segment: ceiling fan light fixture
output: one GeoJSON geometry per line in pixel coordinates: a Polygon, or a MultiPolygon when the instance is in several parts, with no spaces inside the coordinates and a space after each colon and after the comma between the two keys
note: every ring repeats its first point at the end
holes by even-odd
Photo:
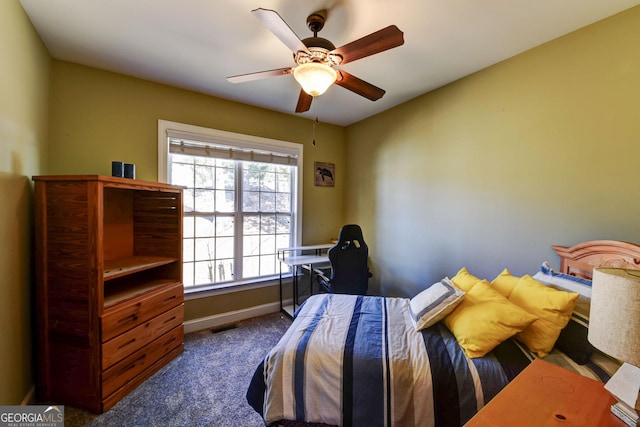
{"type": "Polygon", "coordinates": [[[294,77],[301,86],[304,91],[310,95],[315,97],[323,94],[337,79],[337,72],[332,68],[325,64],[317,62],[311,62],[297,65],[293,72],[294,77]]]}

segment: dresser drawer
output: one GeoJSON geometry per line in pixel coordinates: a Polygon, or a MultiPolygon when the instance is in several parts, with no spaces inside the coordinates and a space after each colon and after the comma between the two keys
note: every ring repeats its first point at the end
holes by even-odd
{"type": "Polygon", "coordinates": [[[121,303],[106,310],[101,319],[101,326],[102,330],[101,339],[103,343],[149,320],[173,307],[180,305],[184,300],[183,286],[181,282],[177,282],[150,292],[141,296],[121,303]]]}
{"type": "Polygon", "coordinates": [[[183,324],[183,304],[182,304],[158,316],[149,320],[122,334],[108,341],[102,345],[102,370],[106,369],[123,358],[130,354],[179,325],[183,324]]]}
{"type": "Polygon", "coordinates": [[[102,392],[103,399],[105,398],[123,386],[150,367],[157,361],[161,359],[168,353],[177,347],[182,346],[184,337],[184,327],[180,325],[169,332],[148,344],[106,370],[102,374],[103,387],[102,392]]]}

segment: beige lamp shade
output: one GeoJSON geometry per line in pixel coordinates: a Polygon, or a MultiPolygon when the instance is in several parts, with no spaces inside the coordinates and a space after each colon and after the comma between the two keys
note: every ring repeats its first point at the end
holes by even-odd
{"type": "Polygon", "coordinates": [[[595,268],[593,274],[591,304],[588,339],[596,348],[624,363],[605,385],[605,389],[609,391],[619,402],[611,408],[613,413],[627,424],[637,426],[640,410],[640,271],[617,268],[595,268]],[[614,406],[616,406],[618,412],[613,411],[614,406]]]}
{"type": "Polygon", "coordinates": [[[334,69],[327,65],[320,63],[312,62],[299,65],[293,71],[294,77],[305,92],[314,97],[322,94],[336,81],[337,73],[334,69]]]}
{"type": "Polygon", "coordinates": [[[632,270],[617,268],[597,268],[593,271],[591,306],[588,336],[589,342],[603,352],[621,361],[626,362],[637,367],[640,366],[640,270],[632,270]]]}

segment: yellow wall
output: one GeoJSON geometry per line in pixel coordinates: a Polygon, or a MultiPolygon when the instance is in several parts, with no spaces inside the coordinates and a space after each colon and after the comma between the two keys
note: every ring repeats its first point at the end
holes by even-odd
{"type": "MultiPolygon", "coordinates": [[[[157,180],[157,126],[160,119],[304,144],[303,211],[303,243],[311,244],[329,241],[331,237],[336,237],[343,220],[343,194],[346,180],[338,179],[332,188],[314,186],[314,161],[335,163],[337,176],[345,170],[346,130],[342,127],[319,123],[316,132],[316,146],[312,145],[312,121],[289,115],[265,110],[172,87],[58,60],[53,61],[51,117],[51,174],[111,174],[111,160],[135,163],[137,179],[157,180]]],[[[240,294],[187,301],[185,314],[186,320],[277,301],[279,297],[277,289],[272,288],[249,291],[240,294]]]]}
{"type": "Polygon", "coordinates": [[[370,248],[374,277],[372,287],[386,294],[409,295],[445,276],[453,276],[462,265],[478,275],[491,279],[506,266],[516,274],[535,273],[541,262],[547,260],[557,267],[559,262],[550,244],[570,245],[590,239],[617,239],[640,242],[638,183],[640,179],[640,54],[640,7],[635,8],[536,48],[348,128],[348,165],[350,173],[346,194],[346,220],[361,223],[370,248]]]}
{"type": "Polygon", "coordinates": [[[42,173],[46,167],[50,57],[17,0],[5,0],[0,2],[0,103],[0,372],[0,405],[18,405],[26,396],[34,381],[32,370],[32,324],[31,320],[32,288],[31,254],[32,222],[32,196],[31,175],[42,173]]]}

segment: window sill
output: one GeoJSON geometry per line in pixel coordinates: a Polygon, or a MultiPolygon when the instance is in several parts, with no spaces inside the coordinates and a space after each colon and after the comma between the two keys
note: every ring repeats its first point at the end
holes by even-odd
{"type": "MultiPolygon", "coordinates": [[[[186,301],[226,294],[267,287],[279,285],[279,275],[237,283],[214,284],[206,286],[199,286],[196,288],[185,288],[184,293],[184,297],[186,301]]],[[[283,279],[289,278],[291,274],[283,275],[283,279]]]]}

